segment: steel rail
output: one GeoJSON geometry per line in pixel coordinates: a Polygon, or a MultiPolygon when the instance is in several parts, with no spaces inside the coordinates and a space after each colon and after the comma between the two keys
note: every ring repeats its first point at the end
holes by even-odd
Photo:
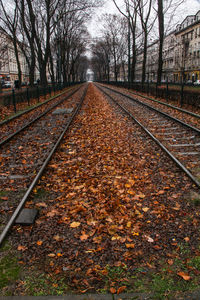
{"type": "Polygon", "coordinates": [[[79,87],[74,90],[67,96],[63,99],[62,99],[57,103],[48,109],[40,115],[38,116],[15,132],[7,137],[7,138],[0,142],[0,147],[8,142],[14,137],[21,132],[30,126],[35,122],[41,118],[50,111],[57,106],[61,104],[61,103],[69,98],[81,88],[79,87]]]}
{"type": "Polygon", "coordinates": [[[136,92],[129,91],[130,93],[134,95],[139,96],[148,100],[150,100],[158,103],[163,105],[174,109],[187,114],[199,119],[200,119],[200,115],[192,112],[185,109],[180,108],[174,105],[169,104],[155,99],[151,98],[150,97],[135,93],[136,92]]]}
{"type": "Polygon", "coordinates": [[[200,134],[200,129],[199,129],[188,124],[174,117],[151,106],[138,100],[133,98],[130,96],[115,90],[107,87],[106,86],[102,86],[107,89],[123,96],[124,97],[126,97],[132,101],[134,101],[138,103],[143,106],[147,107],[152,110],[157,112],[163,115],[169,119],[173,120],[173,121],[177,122],[186,127],[189,128],[199,134],[200,134]]]}
{"type": "Polygon", "coordinates": [[[84,99],[86,95],[88,86],[87,86],[84,91],[80,101],[74,110],[64,129],[53,148],[40,169],[36,176],[30,185],[28,189],[14,212],[11,217],[9,221],[3,230],[0,236],[0,246],[1,246],[8,233],[19,214],[23,208],[31,193],[41,177],[50,160],[60,144],[65,134],[75,117],[79,111],[83,103],[84,99]]]}
{"type": "Polygon", "coordinates": [[[200,188],[200,183],[185,166],[169,151],[154,135],[145,127],[125,108],[120,104],[111,96],[98,86],[97,87],[107,96],[115,103],[133,119],[148,135],[160,146],[162,150],[164,150],[167,154],[176,164],[182,171],[184,171],[194,184],[199,188],[200,188]]]}
{"type": "MultiPolygon", "coordinates": [[[[200,119],[200,115],[187,110],[168,103],[166,103],[162,101],[157,100],[147,96],[145,96],[141,94],[134,92],[130,90],[128,90],[126,91],[134,95],[141,97],[145,99],[150,100],[154,102],[156,102],[163,105],[174,109],[187,114],[199,119],[200,119]]],[[[123,88],[124,87],[116,86],[119,88],[123,88]]],[[[124,89],[126,89],[125,87],[124,89]]]]}
{"type": "Polygon", "coordinates": [[[67,90],[66,90],[63,92],[58,94],[51,97],[45,101],[39,104],[37,104],[33,107],[21,112],[20,114],[20,112],[13,116],[1,122],[0,121],[0,126],[2,126],[14,120],[15,119],[20,117],[25,114],[30,112],[35,109],[42,106],[51,101],[59,97],[60,96],[61,96],[67,92],[75,88],[76,88],[76,86],[71,88],[67,90]]]}

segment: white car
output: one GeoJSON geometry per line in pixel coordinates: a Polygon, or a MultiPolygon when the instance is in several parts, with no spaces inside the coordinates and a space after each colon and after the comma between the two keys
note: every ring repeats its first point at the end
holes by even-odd
{"type": "Polygon", "coordinates": [[[196,80],[194,83],[194,85],[200,85],[200,80],[196,80]]]}

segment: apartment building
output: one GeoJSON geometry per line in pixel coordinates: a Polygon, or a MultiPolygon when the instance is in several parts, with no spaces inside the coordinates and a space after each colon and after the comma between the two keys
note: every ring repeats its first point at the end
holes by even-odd
{"type": "MultiPolygon", "coordinates": [[[[163,68],[162,81],[177,82],[181,82],[182,78],[186,81],[190,80],[193,81],[200,79],[200,11],[198,11],[196,15],[188,16],[184,19],[182,23],[177,25],[176,30],[167,35],[164,40],[163,51],[163,68]]],[[[159,42],[160,41],[156,40],[148,46],[147,51],[146,75],[146,79],[155,82],[157,79],[158,57],[159,42]]],[[[140,51],[137,56],[136,73],[136,80],[141,80],[142,74],[142,67],[143,53],[144,52],[140,51]]]]}
{"type": "MultiPolygon", "coordinates": [[[[12,81],[11,82],[13,85],[14,81],[18,79],[18,71],[14,48],[11,38],[9,35],[4,33],[5,32],[0,29],[0,80],[12,81]]],[[[29,70],[25,57],[19,46],[18,50],[19,52],[19,57],[22,75],[21,81],[24,82],[28,83],[29,81],[29,70]]],[[[39,79],[39,73],[36,69],[35,77],[39,79]]]]}
{"type": "Polygon", "coordinates": [[[182,23],[177,26],[175,34],[176,38],[175,64],[174,67],[175,70],[174,75],[176,81],[180,81],[182,76],[186,80],[190,80],[194,81],[200,78],[200,11],[198,11],[196,15],[192,16],[187,16],[182,23]]]}

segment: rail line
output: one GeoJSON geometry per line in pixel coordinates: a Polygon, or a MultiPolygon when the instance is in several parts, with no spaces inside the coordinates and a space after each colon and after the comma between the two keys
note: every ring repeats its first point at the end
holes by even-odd
{"type": "Polygon", "coordinates": [[[199,124],[199,129],[200,127],[200,114],[195,113],[193,112],[168,103],[163,102],[156,99],[151,98],[147,96],[136,93],[130,90],[124,89],[121,88],[123,87],[117,87],[111,86],[113,87],[106,85],[102,85],[102,86],[114,89],[120,92],[121,91],[127,95],[131,97],[138,97],[141,99],[137,100],[144,103],[157,104],[155,105],[159,107],[159,109],[165,110],[165,112],[173,113],[173,114],[175,117],[178,113],[178,118],[184,121],[186,117],[190,119],[190,123],[192,124],[193,123],[195,127],[198,122],[199,124]]]}
{"type": "Polygon", "coordinates": [[[0,123],[0,127],[1,131],[0,136],[1,140],[0,143],[0,147],[11,139],[16,135],[25,129],[36,121],[41,117],[47,113],[52,109],[58,105],[63,101],[67,99],[64,98],[60,99],[62,96],[69,92],[69,97],[75,93],[79,88],[75,87],[57,95],[34,107],[29,109],[6,120],[0,123]],[[26,116],[25,120],[20,120],[20,118],[25,115],[27,115],[26,116]],[[34,112],[33,114],[31,113],[34,112]]]}
{"type": "Polygon", "coordinates": [[[200,153],[199,149],[200,143],[200,130],[182,121],[152,107],[151,106],[120,92],[101,85],[96,85],[100,90],[111,99],[137,123],[168,155],[188,176],[199,189],[200,187],[199,173],[200,159],[200,153]],[[109,93],[105,91],[105,89],[109,91],[109,93]]]}
{"type": "MultiPolygon", "coordinates": [[[[28,186],[26,191],[24,195],[20,200],[18,204],[8,222],[3,223],[7,223],[4,228],[0,236],[0,245],[2,244],[4,240],[16,219],[19,214],[23,208],[23,207],[38,181],[41,177],[45,170],[51,158],[55,152],[62,140],[65,134],[75,117],[78,113],[81,107],[87,92],[87,86],[86,86],[78,97],[79,99],[78,103],[73,108],[72,113],[71,111],[70,117],[67,117],[67,123],[65,119],[65,117],[61,118],[61,115],[58,115],[59,122],[57,122],[57,128],[54,128],[54,131],[56,131],[56,141],[51,145],[51,149],[45,149],[45,155],[43,155],[43,161],[42,161],[39,169],[35,175],[30,177],[28,181],[28,186]],[[64,127],[60,131],[58,136],[58,127],[64,127]],[[62,126],[61,125],[62,122],[62,126]]],[[[39,154],[37,158],[36,158],[35,163],[36,165],[37,160],[41,160],[40,153],[39,154]]],[[[17,161],[19,161],[19,158],[17,158],[17,161]]],[[[36,135],[33,137],[36,138],[36,135]]],[[[29,142],[26,144],[29,145],[29,142]]],[[[47,120],[48,124],[49,120],[47,120]]],[[[20,148],[22,147],[21,145],[20,148]]]]}

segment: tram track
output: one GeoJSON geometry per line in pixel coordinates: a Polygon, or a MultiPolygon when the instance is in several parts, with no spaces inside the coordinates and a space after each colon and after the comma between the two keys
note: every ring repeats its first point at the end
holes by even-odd
{"type": "Polygon", "coordinates": [[[12,117],[0,123],[0,147],[11,139],[16,135],[32,124],[45,114],[65,100],[67,93],[67,97],[73,95],[73,93],[77,91],[80,88],[75,87],[71,88],[63,93],[61,93],[45,101],[38,105],[12,117]]]}
{"type": "Polygon", "coordinates": [[[67,96],[65,100],[70,98],[72,95],[76,100],[72,99],[64,104],[64,100],[61,101],[57,109],[40,118],[33,128],[23,132],[23,135],[17,136],[17,138],[2,146],[0,157],[1,171],[0,178],[2,191],[11,191],[6,202],[7,208],[6,210],[4,204],[0,206],[1,216],[1,229],[4,228],[0,236],[0,244],[1,244],[12,226],[38,181],[42,175],[52,156],[61,142],[65,134],[81,107],[87,91],[87,87],[82,87],[81,89],[74,91],[67,96]],[[15,194],[15,200],[12,199],[15,194]],[[15,175],[11,173],[15,171],[15,175]]]}
{"type": "Polygon", "coordinates": [[[103,84],[102,86],[116,90],[116,91],[124,93],[132,98],[136,99],[141,102],[145,104],[149,104],[151,106],[159,109],[166,113],[170,114],[174,117],[180,119],[181,121],[189,123],[195,127],[199,128],[200,130],[200,114],[194,112],[190,110],[184,109],[179,107],[159,100],[140,94],[136,93],[131,90],[128,90],[124,88],[121,88],[103,84]]]}
{"type": "Polygon", "coordinates": [[[188,176],[199,189],[200,187],[199,171],[200,157],[200,153],[199,149],[200,143],[200,130],[190,125],[159,110],[152,107],[148,104],[141,102],[123,93],[110,88],[97,85],[104,94],[105,94],[123,109],[136,123],[142,127],[145,131],[170,157],[188,176]],[[105,92],[105,88],[108,92],[105,92]]]}

